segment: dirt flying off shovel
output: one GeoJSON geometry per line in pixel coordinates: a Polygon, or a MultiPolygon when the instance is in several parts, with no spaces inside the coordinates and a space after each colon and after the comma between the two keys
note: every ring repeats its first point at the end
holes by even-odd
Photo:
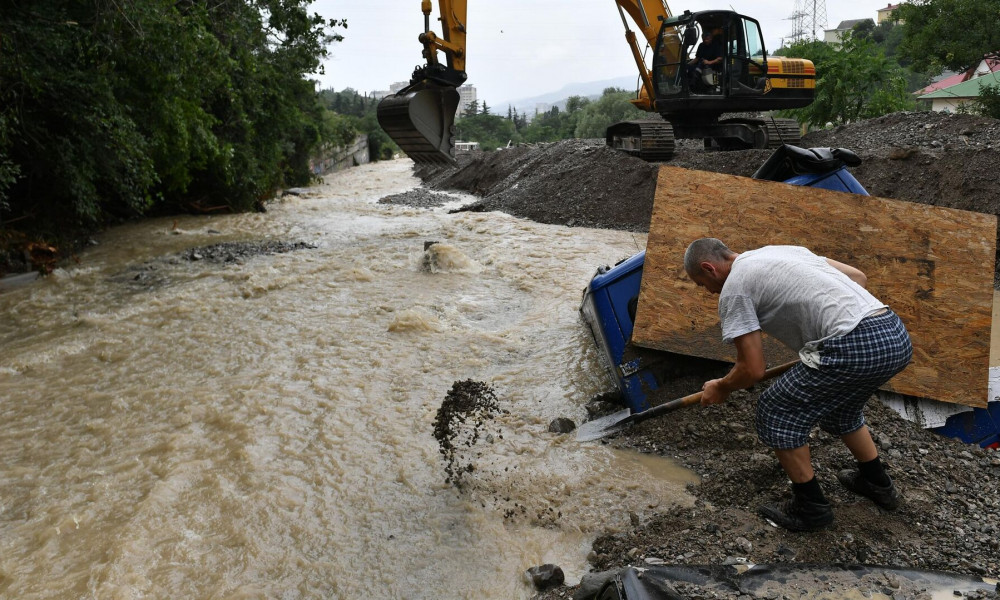
{"type": "MultiPolygon", "coordinates": [[[[677,409],[699,403],[702,397],[703,392],[699,392],[673,400],[641,412],[633,414],[627,409],[584,423],[577,429],[576,440],[582,442],[596,440],[621,430],[627,426],[664,415],[677,409]]],[[[800,361],[793,361],[766,370],[761,381],[765,381],[780,375],[798,363],[800,361]]]]}

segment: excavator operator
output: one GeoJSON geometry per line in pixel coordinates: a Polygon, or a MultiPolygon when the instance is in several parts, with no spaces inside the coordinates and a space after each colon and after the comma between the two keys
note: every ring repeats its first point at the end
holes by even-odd
{"type": "Polygon", "coordinates": [[[702,35],[702,41],[699,45],[696,52],[695,58],[691,59],[688,64],[688,74],[693,88],[700,84],[702,74],[705,68],[710,68],[719,70],[724,56],[724,48],[722,42],[721,37],[706,29],[702,35]]]}

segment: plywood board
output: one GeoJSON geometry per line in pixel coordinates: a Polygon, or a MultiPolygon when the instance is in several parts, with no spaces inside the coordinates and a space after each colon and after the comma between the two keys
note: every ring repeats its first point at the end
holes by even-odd
{"type": "MultiPolygon", "coordinates": [[[[688,280],[683,269],[683,253],[690,242],[703,236],[720,238],[736,252],[773,244],[802,245],[818,254],[856,266],[868,275],[868,289],[900,315],[908,328],[915,348],[913,362],[883,388],[897,393],[972,406],[984,406],[987,402],[996,225],[996,216],[707,172],[664,166],[659,173],[634,332],[633,342],[643,347],[720,360],[735,361],[734,347],[721,341],[716,298],[688,280]]],[[[795,356],[774,340],[766,340],[765,350],[769,363],[777,364],[795,356]]]]}

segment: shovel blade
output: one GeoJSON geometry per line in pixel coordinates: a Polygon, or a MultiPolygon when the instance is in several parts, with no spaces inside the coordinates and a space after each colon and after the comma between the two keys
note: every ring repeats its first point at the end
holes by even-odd
{"type": "Polygon", "coordinates": [[[616,432],[621,429],[623,421],[627,420],[631,415],[630,409],[625,409],[581,424],[576,433],[576,441],[583,442],[597,440],[616,432]]]}

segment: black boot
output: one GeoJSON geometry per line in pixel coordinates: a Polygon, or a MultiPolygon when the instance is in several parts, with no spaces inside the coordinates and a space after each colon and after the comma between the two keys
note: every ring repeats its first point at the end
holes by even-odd
{"type": "Polygon", "coordinates": [[[881,508],[891,511],[899,506],[901,496],[892,481],[886,476],[889,485],[883,486],[871,482],[861,475],[860,471],[847,469],[838,472],[837,477],[841,484],[850,491],[868,498],[881,508]]]}
{"type": "Polygon", "coordinates": [[[817,503],[812,501],[808,501],[793,497],[793,499],[780,503],[766,505],[759,507],[759,513],[779,526],[792,531],[812,531],[821,529],[832,523],[834,519],[832,508],[828,502],[817,503]]]}
{"type": "Polygon", "coordinates": [[[765,505],[759,508],[760,514],[780,526],[793,531],[811,531],[821,529],[833,522],[834,518],[831,506],[824,496],[815,477],[808,482],[800,484],[793,483],[793,499],[781,503],[765,505]]]}

